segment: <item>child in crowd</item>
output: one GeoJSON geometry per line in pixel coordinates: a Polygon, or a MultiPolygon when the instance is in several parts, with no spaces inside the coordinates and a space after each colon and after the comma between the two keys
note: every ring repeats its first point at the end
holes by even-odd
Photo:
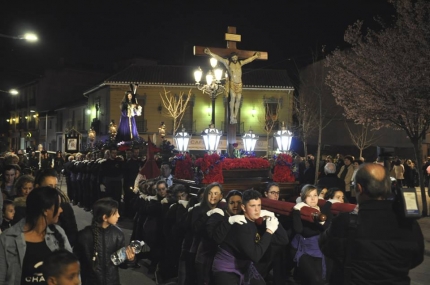
{"type": "Polygon", "coordinates": [[[68,251],[63,249],[64,250],[58,250],[53,252],[49,255],[46,258],[43,262],[42,270],[45,280],[48,285],[81,285],[80,272],[80,265],[77,256],[72,253],[68,251]]]}
{"type": "Polygon", "coordinates": [[[12,221],[14,217],[15,213],[15,208],[12,200],[4,200],[3,205],[3,219],[2,223],[0,227],[1,231],[2,232],[11,227],[12,225],[12,221]]]}
{"type": "MultiPolygon", "coordinates": [[[[93,285],[110,284],[115,285],[120,284],[119,277],[118,267],[114,265],[111,259],[111,255],[118,250],[125,246],[125,237],[123,231],[116,226],[119,217],[118,208],[118,202],[109,197],[103,198],[95,202],[93,208],[93,218],[92,225],[85,228],[79,232],[77,242],[74,251],[77,255],[81,264],[82,274],[82,285],[90,284],[93,285]]],[[[133,249],[128,246],[126,252],[128,261],[132,261],[135,256],[133,249]]],[[[127,264],[123,263],[124,268],[127,268],[127,264]]]]}

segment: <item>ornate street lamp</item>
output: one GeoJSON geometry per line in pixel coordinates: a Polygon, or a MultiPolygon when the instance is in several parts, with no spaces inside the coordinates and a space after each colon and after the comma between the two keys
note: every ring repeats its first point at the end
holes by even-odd
{"type": "Polygon", "coordinates": [[[247,152],[253,152],[255,148],[256,143],[258,140],[259,136],[255,134],[254,134],[252,130],[249,130],[247,134],[246,132],[242,137],[243,144],[244,146],[244,150],[247,152]]]}
{"type": "Polygon", "coordinates": [[[176,144],[177,149],[182,153],[183,153],[187,152],[188,148],[189,140],[193,137],[186,132],[184,127],[182,125],[182,131],[175,134],[175,137],[174,137],[176,144]]]}
{"type": "Polygon", "coordinates": [[[281,152],[285,152],[289,151],[291,145],[291,141],[293,136],[292,132],[286,129],[284,125],[284,122],[282,122],[282,126],[281,130],[277,131],[274,135],[274,136],[276,139],[278,147],[281,152]]]}
{"type": "Polygon", "coordinates": [[[208,152],[212,153],[217,151],[220,139],[222,135],[222,131],[219,130],[215,128],[213,124],[212,124],[206,129],[202,132],[203,141],[204,139],[205,148],[208,152]]]}
{"type": "Polygon", "coordinates": [[[215,58],[211,58],[210,61],[212,68],[205,76],[206,80],[206,84],[200,84],[203,75],[203,71],[199,67],[194,73],[194,78],[196,82],[196,87],[205,94],[209,95],[212,101],[212,123],[215,124],[215,100],[218,95],[225,93],[225,88],[222,84],[222,81],[228,77],[227,71],[225,74],[225,78],[222,78],[223,70],[217,67],[217,61],[215,58]]]}

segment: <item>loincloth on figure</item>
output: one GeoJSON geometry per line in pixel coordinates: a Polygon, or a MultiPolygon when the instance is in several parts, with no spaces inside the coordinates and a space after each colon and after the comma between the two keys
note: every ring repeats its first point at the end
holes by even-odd
{"type": "Polygon", "coordinates": [[[230,87],[235,94],[241,94],[242,92],[242,83],[236,83],[231,81],[230,83],[230,87]]]}

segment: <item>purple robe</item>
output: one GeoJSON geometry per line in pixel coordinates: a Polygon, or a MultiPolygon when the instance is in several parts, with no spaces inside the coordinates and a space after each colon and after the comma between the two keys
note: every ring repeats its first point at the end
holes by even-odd
{"type": "Polygon", "coordinates": [[[123,105],[119,124],[117,132],[116,139],[118,141],[130,141],[137,138],[139,136],[138,133],[134,115],[135,115],[133,111],[130,111],[131,114],[129,118],[128,113],[129,104],[125,103],[123,103],[123,105]]]}

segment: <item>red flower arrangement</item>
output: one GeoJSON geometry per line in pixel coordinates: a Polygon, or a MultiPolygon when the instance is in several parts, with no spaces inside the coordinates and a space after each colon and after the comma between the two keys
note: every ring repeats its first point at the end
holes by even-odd
{"type": "Polygon", "coordinates": [[[293,160],[292,156],[288,154],[282,153],[277,156],[275,162],[275,167],[273,177],[273,181],[278,182],[293,182],[295,181],[295,177],[292,171],[292,168],[293,160]]]}
{"type": "Polygon", "coordinates": [[[257,169],[268,168],[270,167],[270,163],[267,159],[252,157],[246,157],[237,159],[228,158],[225,158],[222,163],[222,169],[228,170],[233,169],[257,169]]]}
{"type": "Polygon", "coordinates": [[[212,153],[214,154],[205,154],[203,158],[200,158],[196,160],[195,165],[199,167],[202,172],[204,176],[202,183],[207,184],[213,183],[214,182],[223,183],[224,179],[222,171],[222,160],[220,156],[216,153],[212,153]]]}
{"type": "Polygon", "coordinates": [[[190,155],[184,154],[177,154],[174,159],[175,161],[175,178],[179,179],[183,179],[190,180],[194,179],[194,175],[192,167],[192,161],[190,155]]]}

